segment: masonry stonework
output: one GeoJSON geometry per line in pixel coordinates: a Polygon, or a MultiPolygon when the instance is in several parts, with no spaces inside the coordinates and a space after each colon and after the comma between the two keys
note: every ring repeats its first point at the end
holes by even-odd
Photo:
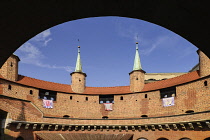
{"type": "Polygon", "coordinates": [[[199,60],[200,66],[199,64],[200,72],[200,76],[202,77],[206,76],[210,74],[210,59],[200,50],[197,51],[199,55],[199,60]]]}
{"type": "Polygon", "coordinates": [[[130,74],[129,72],[130,78],[130,88],[131,92],[139,92],[144,88],[145,74],[144,76],[145,72],[142,70],[136,70],[132,71],[130,74]]]}
{"type": "MultiPolygon", "coordinates": [[[[58,140],[62,137],[69,139],[75,135],[79,138],[82,134],[94,140],[93,136],[100,135],[104,137],[106,135],[112,137],[123,134],[124,138],[136,140],[139,138],[145,138],[149,140],[155,140],[161,138],[166,138],[170,140],[178,140],[182,138],[188,138],[192,140],[203,140],[210,137],[210,122],[209,118],[210,112],[209,106],[210,98],[210,90],[209,86],[210,80],[210,76],[206,74],[199,77],[199,71],[192,72],[166,80],[158,81],[152,83],[144,84],[144,73],[141,71],[133,71],[130,75],[132,81],[130,86],[112,87],[85,87],[85,74],[76,72],[72,74],[72,85],[59,84],[35,79],[28,77],[21,76],[16,80],[4,76],[4,69],[0,76],[0,111],[7,112],[4,130],[4,138],[9,140],[15,139],[20,136],[26,139],[43,139],[48,137],[53,138],[58,140]],[[52,91],[56,92],[56,99],[53,103],[53,108],[43,108],[43,100],[40,96],[40,90],[52,91]],[[162,89],[167,89],[175,86],[174,97],[174,105],[163,107],[162,89]],[[114,102],[112,104],[112,111],[105,110],[105,104],[99,102],[99,95],[114,96],[114,102]],[[109,118],[104,119],[105,116],[109,118]]],[[[208,67],[201,67],[205,72],[208,67]]],[[[5,66],[1,68],[8,70],[5,66]]],[[[9,62],[14,60],[8,59],[9,62]]]]}
{"type": "Polygon", "coordinates": [[[86,83],[86,74],[81,72],[73,72],[72,74],[71,72],[72,81],[71,86],[73,91],[77,93],[83,93],[85,89],[86,83]]]}

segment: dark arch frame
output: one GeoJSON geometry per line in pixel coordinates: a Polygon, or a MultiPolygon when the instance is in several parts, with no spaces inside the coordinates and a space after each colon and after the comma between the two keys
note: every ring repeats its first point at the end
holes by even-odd
{"type": "Polygon", "coordinates": [[[71,0],[71,5],[68,0],[60,2],[56,1],[48,1],[36,2],[26,1],[22,2],[16,1],[1,1],[0,4],[1,21],[0,28],[1,32],[0,59],[0,67],[4,63],[9,56],[19,47],[28,40],[37,34],[47,29],[59,24],[69,21],[84,18],[90,17],[107,16],[116,16],[127,17],[145,20],[146,21],[151,22],[164,27],[178,34],[192,43],[206,53],[207,56],[210,56],[210,51],[209,53],[206,46],[210,45],[208,39],[209,41],[210,22],[207,17],[210,17],[209,6],[207,2],[195,1],[151,1],[128,1],[102,1],[92,0],[91,2],[87,1],[77,0],[71,0]]]}

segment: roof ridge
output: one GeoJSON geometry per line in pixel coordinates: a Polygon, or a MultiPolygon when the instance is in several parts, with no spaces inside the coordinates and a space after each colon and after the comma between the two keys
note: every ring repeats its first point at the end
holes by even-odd
{"type": "Polygon", "coordinates": [[[182,77],[186,75],[191,74],[199,71],[197,69],[196,71],[188,72],[184,74],[174,77],[168,79],[156,81],[149,83],[146,84],[151,84],[156,83],[162,81],[167,81],[178,78],[178,77],[182,77]]]}
{"type": "Polygon", "coordinates": [[[129,87],[129,85],[125,86],[116,86],[104,87],[92,87],[86,86],[86,88],[110,88],[123,87],[129,87]]]}
{"type": "MultiPolygon", "coordinates": [[[[18,76],[20,76],[28,78],[37,80],[46,82],[58,84],[64,85],[68,85],[70,84],[65,84],[53,82],[39,79],[35,78],[22,75],[19,74],[18,76]]],[[[20,81],[19,78],[17,82],[20,81]]]]}

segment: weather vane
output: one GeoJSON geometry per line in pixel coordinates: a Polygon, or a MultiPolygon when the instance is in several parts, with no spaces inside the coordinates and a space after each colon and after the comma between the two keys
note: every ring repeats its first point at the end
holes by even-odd
{"type": "Polygon", "coordinates": [[[80,48],[79,39],[78,40],[78,48],[80,48]]]}
{"type": "Polygon", "coordinates": [[[136,44],[138,44],[138,33],[136,36],[136,44]]]}

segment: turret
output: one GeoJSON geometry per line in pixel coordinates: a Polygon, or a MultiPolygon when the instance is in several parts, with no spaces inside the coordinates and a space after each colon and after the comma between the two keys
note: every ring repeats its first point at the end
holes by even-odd
{"type": "Polygon", "coordinates": [[[78,46],[78,54],[76,64],[75,71],[70,74],[72,79],[71,80],[71,87],[74,92],[79,93],[83,93],[85,89],[86,85],[86,76],[87,76],[86,74],[82,72],[82,65],[80,55],[80,46],[78,46]]]}
{"type": "Polygon", "coordinates": [[[199,56],[199,73],[200,77],[204,77],[209,75],[210,73],[210,60],[201,50],[197,50],[197,52],[199,56]]]}
{"type": "Polygon", "coordinates": [[[142,70],[140,59],[140,57],[138,51],[138,42],[136,42],[136,52],[134,62],[133,71],[129,73],[130,77],[130,91],[133,92],[139,92],[144,88],[145,72],[146,71],[142,70]]]}
{"type": "Polygon", "coordinates": [[[18,62],[20,61],[19,57],[13,54],[12,54],[3,65],[0,70],[0,74],[6,79],[13,81],[17,81],[18,79],[18,62]]]}

